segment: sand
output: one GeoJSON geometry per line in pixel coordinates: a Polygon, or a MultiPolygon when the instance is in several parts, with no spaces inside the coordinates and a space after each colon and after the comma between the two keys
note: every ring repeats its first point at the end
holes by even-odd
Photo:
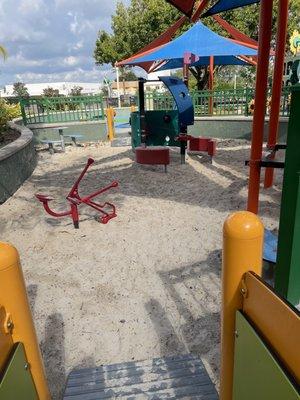
{"type": "MultiPolygon", "coordinates": [[[[93,146],[82,148],[67,148],[66,154],[40,152],[38,165],[33,174],[13,196],[0,207],[1,240],[10,242],[16,246],[20,253],[32,309],[53,399],[61,399],[66,378],[71,369],[124,361],[150,359],[154,357],[192,352],[202,358],[213,381],[218,385],[219,373],[220,309],[220,289],[222,226],[226,217],[233,211],[245,209],[246,203],[248,168],[243,165],[249,154],[249,144],[244,141],[218,141],[218,154],[211,165],[207,157],[191,156],[183,166],[177,154],[172,152],[172,162],[166,175],[161,167],[136,165],[133,161],[133,154],[128,147],[93,146]],[[119,181],[119,188],[106,193],[103,198],[116,204],[118,216],[106,225],[100,224],[95,218],[96,212],[85,206],[80,207],[80,230],[73,229],[71,218],[55,219],[46,214],[41,205],[34,197],[35,192],[49,193],[58,200],[50,204],[58,210],[66,207],[65,196],[90,155],[96,161],[81,186],[82,193],[88,193],[115,180],[119,181]]],[[[272,230],[278,227],[281,176],[276,180],[279,185],[268,191],[261,190],[261,215],[266,226],[272,230]]]]}

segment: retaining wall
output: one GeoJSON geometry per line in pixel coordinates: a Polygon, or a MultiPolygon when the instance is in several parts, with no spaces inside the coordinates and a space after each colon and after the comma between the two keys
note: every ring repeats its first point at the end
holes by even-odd
{"type": "Polygon", "coordinates": [[[31,175],[35,168],[37,163],[37,157],[33,141],[33,134],[31,130],[26,127],[16,124],[15,121],[8,124],[10,128],[19,132],[21,136],[16,140],[1,148],[0,149],[0,204],[4,202],[15,193],[17,189],[21,186],[26,179],[31,175]]]}

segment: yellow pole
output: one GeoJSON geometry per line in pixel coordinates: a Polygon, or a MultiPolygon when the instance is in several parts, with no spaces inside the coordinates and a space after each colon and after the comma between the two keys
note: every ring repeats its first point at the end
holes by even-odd
{"type": "Polygon", "coordinates": [[[241,285],[241,281],[244,274],[248,271],[252,271],[261,276],[262,268],[262,257],[264,229],[261,220],[255,214],[245,211],[235,213],[228,217],[224,224],[223,231],[223,256],[222,279],[222,305],[221,328],[221,373],[220,400],[232,400],[233,376],[234,357],[235,319],[236,310],[242,309],[243,291],[241,285]]]}
{"type": "Polygon", "coordinates": [[[114,109],[111,107],[110,107],[106,109],[107,121],[108,134],[108,138],[111,142],[113,140],[115,136],[114,123],[114,109]]]}
{"type": "Polygon", "coordinates": [[[24,345],[26,354],[38,395],[40,400],[48,400],[51,398],[47,384],[44,368],[40,352],[26,291],[26,289],[18,252],[13,246],[7,243],[0,242],[0,302],[5,308],[7,314],[5,327],[7,332],[11,333],[14,344],[21,341],[24,345]]]}

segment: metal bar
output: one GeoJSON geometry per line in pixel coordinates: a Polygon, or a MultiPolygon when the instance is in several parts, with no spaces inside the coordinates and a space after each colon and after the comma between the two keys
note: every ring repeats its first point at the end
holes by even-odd
{"type": "Polygon", "coordinates": [[[0,242],[0,273],[1,277],[0,282],[0,304],[5,307],[7,314],[6,322],[5,326],[8,334],[11,334],[14,343],[23,342],[25,349],[27,358],[29,362],[32,375],[38,393],[39,399],[50,400],[50,396],[42,360],[28,300],[27,296],[25,283],[22,271],[18,252],[13,246],[7,243],[0,242]]]}
{"type": "Polygon", "coordinates": [[[210,56],[209,63],[210,61],[209,68],[209,88],[210,92],[209,105],[209,114],[212,115],[213,115],[213,94],[214,76],[214,57],[212,56],[210,56]]]}
{"type": "Polygon", "coordinates": [[[251,161],[250,169],[248,193],[248,200],[247,209],[254,213],[258,213],[260,179],[260,166],[255,161],[261,160],[262,155],[263,137],[266,106],[266,99],[268,79],[268,74],[270,47],[272,27],[273,0],[261,0],[260,11],[259,47],[258,54],[258,60],[256,82],[255,109],[254,113],[252,133],[251,154],[251,161]]]}
{"type": "Polygon", "coordinates": [[[144,85],[145,81],[143,78],[139,78],[138,85],[139,83],[139,107],[140,123],[141,137],[141,141],[144,145],[146,142],[146,130],[145,111],[145,102],[144,85]]]}
{"type": "Polygon", "coordinates": [[[223,247],[222,288],[221,340],[221,372],[220,395],[220,400],[232,400],[233,373],[234,359],[234,343],[235,321],[236,310],[241,310],[243,302],[243,294],[240,287],[242,276],[250,269],[259,275],[261,275],[262,268],[262,257],[264,228],[262,223],[258,217],[252,213],[244,211],[240,211],[235,213],[228,217],[224,224],[223,231],[223,247]]]}
{"type": "MultiPolygon", "coordinates": [[[[278,135],[280,108],[280,103],[282,91],[282,78],[284,70],[285,49],[286,45],[288,16],[289,4],[289,0],[281,0],[279,3],[277,34],[276,54],[275,57],[272,91],[272,97],[270,114],[269,129],[268,146],[274,146],[276,143],[278,135]]],[[[273,185],[274,173],[273,169],[268,168],[265,172],[264,187],[268,188],[273,185]]],[[[275,158],[275,152],[273,157],[275,158]]]]}

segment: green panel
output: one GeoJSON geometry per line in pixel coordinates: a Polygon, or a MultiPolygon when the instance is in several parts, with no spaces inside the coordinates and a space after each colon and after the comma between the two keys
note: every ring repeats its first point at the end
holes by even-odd
{"type": "Polygon", "coordinates": [[[139,116],[139,112],[132,112],[131,115],[131,136],[132,148],[134,148],[140,146],[141,142],[140,122],[139,116]]]}
{"type": "Polygon", "coordinates": [[[299,85],[292,88],[292,96],[290,117],[289,121],[283,185],[281,205],[278,245],[277,266],[275,274],[275,288],[277,292],[288,300],[294,305],[300,304],[300,248],[299,244],[300,240],[300,186],[299,182],[300,162],[300,120],[299,116],[300,102],[300,87],[299,85]]]}
{"type": "MultiPolygon", "coordinates": [[[[146,144],[149,146],[180,146],[180,142],[174,139],[178,136],[179,132],[178,112],[175,110],[157,110],[153,111],[146,111],[145,113],[147,136],[147,140],[146,144]],[[167,116],[171,117],[169,121],[164,119],[167,116]]],[[[132,143],[133,147],[138,147],[141,143],[139,116],[139,112],[135,112],[131,114],[132,134],[132,143]]]]}
{"type": "Polygon", "coordinates": [[[0,400],[38,400],[37,394],[26,358],[23,344],[19,343],[16,347],[13,355],[2,379],[0,385],[0,400]]]}
{"type": "Polygon", "coordinates": [[[290,381],[284,372],[259,336],[241,313],[242,312],[236,312],[236,334],[234,364],[233,393],[233,400],[300,400],[300,395],[290,381]]]}
{"type": "Polygon", "coordinates": [[[92,96],[73,96],[65,97],[67,96],[53,97],[31,97],[21,100],[21,110],[24,124],[55,123],[77,121],[93,121],[104,120],[104,115],[103,98],[99,95],[92,96]]]}

